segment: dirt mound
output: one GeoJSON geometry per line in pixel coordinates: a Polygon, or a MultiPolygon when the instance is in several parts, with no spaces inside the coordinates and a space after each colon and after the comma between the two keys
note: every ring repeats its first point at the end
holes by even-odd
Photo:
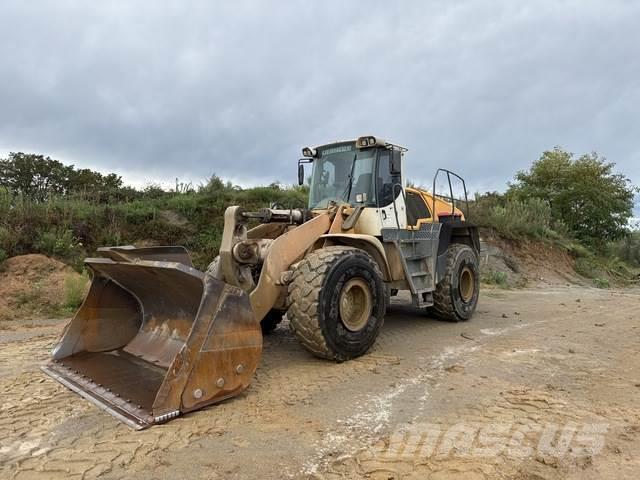
{"type": "Polygon", "coordinates": [[[38,254],[29,254],[10,258],[0,265],[0,321],[30,318],[37,315],[56,316],[62,314],[70,292],[65,292],[71,287],[84,289],[85,279],[70,267],[60,261],[38,254]]]}
{"type": "Polygon", "coordinates": [[[490,231],[483,231],[482,236],[483,248],[481,254],[481,267],[486,275],[500,274],[508,286],[540,286],[573,284],[584,285],[585,281],[576,273],[574,267],[575,261],[566,251],[548,242],[529,240],[512,240],[503,238],[490,231]]]}

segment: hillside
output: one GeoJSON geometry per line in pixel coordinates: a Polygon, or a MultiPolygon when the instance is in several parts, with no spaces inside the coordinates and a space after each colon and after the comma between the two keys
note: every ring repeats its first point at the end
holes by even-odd
{"type": "Polygon", "coordinates": [[[0,264],[0,322],[26,318],[68,316],[78,307],[85,293],[89,278],[80,274],[67,265],[59,261],[40,254],[28,254],[10,258],[0,264]]]}

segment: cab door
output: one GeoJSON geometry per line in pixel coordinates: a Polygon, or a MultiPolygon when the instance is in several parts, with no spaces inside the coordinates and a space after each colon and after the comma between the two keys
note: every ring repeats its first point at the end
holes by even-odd
{"type": "Polygon", "coordinates": [[[404,188],[404,178],[400,172],[405,171],[402,167],[403,162],[402,153],[397,150],[388,149],[379,151],[378,156],[376,180],[378,211],[380,222],[382,228],[403,229],[407,228],[407,215],[405,201],[403,192],[404,188]],[[392,167],[392,160],[396,166],[397,174],[392,167]]]}

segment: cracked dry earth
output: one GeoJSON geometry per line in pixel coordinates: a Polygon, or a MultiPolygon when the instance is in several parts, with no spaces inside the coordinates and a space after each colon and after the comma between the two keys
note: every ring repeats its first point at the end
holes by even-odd
{"type": "Polygon", "coordinates": [[[477,314],[470,322],[454,324],[436,321],[415,310],[395,304],[390,307],[379,341],[369,355],[340,365],[312,358],[299,346],[285,324],[265,340],[263,360],[248,391],[236,398],[142,432],[135,432],[39,372],[64,322],[54,321],[0,324],[0,478],[211,479],[317,478],[322,479],[357,478],[385,479],[498,478],[537,479],[582,478],[639,478],[640,469],[640,290],[615,291],[567,287],[536,290],[483,290],[477,314]]]}

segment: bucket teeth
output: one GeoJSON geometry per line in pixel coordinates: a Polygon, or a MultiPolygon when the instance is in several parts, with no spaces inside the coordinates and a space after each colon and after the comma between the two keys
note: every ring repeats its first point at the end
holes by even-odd
{"type": "Polygon", "coordinates": [[[150,412],[143,409],[141,405],[133,405],[129,402],[121,398],[120,394],[114,393],[109,389],[93,381],[92,379],[80,374],[64,365],[59,362],[55,364],[53,362],[41,368],[43,371],[61,383],[107,411],[135,429],[142,429],[150,426],[149,418],[153,418],[150,412]]]}

